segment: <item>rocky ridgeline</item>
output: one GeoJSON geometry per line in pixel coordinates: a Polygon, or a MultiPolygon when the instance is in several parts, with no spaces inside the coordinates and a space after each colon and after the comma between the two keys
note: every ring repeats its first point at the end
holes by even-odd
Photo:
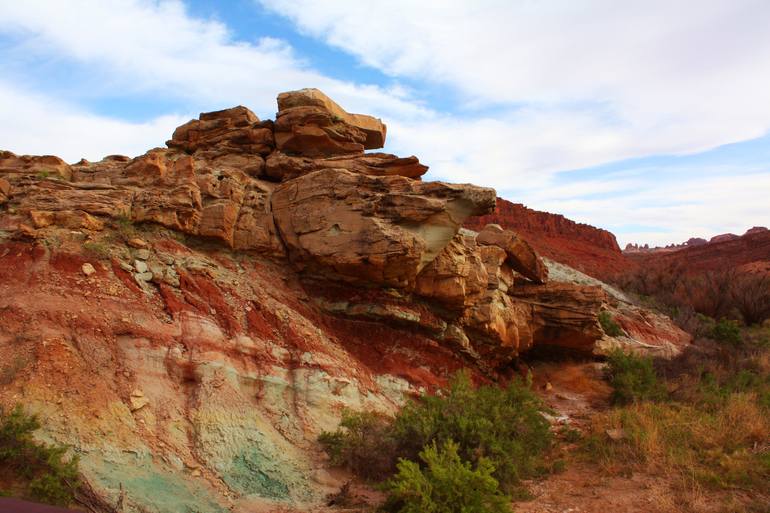
{"type": "Polygon", "coordinates": [[[464,226],[478,231],[491,222],[514,231],[529,242],[539,254],[571,266],[598,278],[606,280],[627,269],[632,263],[623,257],[614,235],[608,231],[567,219],[562,215],[539,211],[528,208],[522,204],[513,203],[498,197],[496,206],[493,212],[466,220],[464,226]]]}
{"type": "Polygon", "coordinates": [[[522,235],[491,223],[474,232],[461,227],[469,217],[490,214],[496,205],[494,189],[419,180],[428,169],[415,158],[364,152],[384,146],[387,129],[378,118],[348,113],[319,91],[310,89],[279,94],[276,121],[261,121],[244,106],[205,114],[177,128],[167,145],[135,158],[118,156],[70,165],[55,157],[0,154],[0,360],[3,364],[0,405],[22,402],[43,417],[48,438],[74,446],[86,479],[109,504],[125,501],[125,511],[257,511],[266,501],[316,505],[345,482],[326,471],[315,441],[319,431],[336,427],[342,407],[391,411],[409,395],[432,389],[457,368],[468,367],[481,379],[498,379],[513,373],[519,354],[539,344],[589,353],[605,347],[634,344],[672,354],[688,340],[664,318],[617,307],[624,300],[589,278],[559,266],[559,280],[549,280],[548,268],[522,235]],[[617,312],[627,337],[613,341],[604,334],[597,315],[605,307],[617,312]]]}
{"type": "Polygon", "coordinates": [[[122,218],[134,223],[155,223],[191,235],[216,239],[236,250],[253,251],[286,258],[302,275],[409,292],[440,305],[443,331],[436,336],[449,337],[473,354],[492,353],[504,363],[537,343],[550,344],[577,338],[587,352],[603,334],[595,316],[605,299],[600,291],[559,286],[556,302],[547,279],[547,269],[528,243],[512,232],[491,224],[477,234],[459,230],[467,217],[488,214],[495,208],[495,190],[474,186],[420,181],[427,168],[414,157],[402,158],[382,153],[364,153],[385,145],[386,127],[378,118],[348,113],[318,90],[308,89],[279,94],[276,121],[260,121],[255,114],[243,106],[203,114],[176,129],[166,149],[155,149],[135,159],[113,155],[93,164],[84,160],[70,166],[56,157],[20,157],[4,151],[0,159],[3,201],[8,203],[0,228],[35,238],[37,232],[50,226],[100,231],[106,218],[122,218]]]}
{"type": "Polygon", "coordinates": [[[755,237],[766,237],[768,233],[768,228],[759,226],[756,226],[749,229],[741,236],[730,233],[722,234],[714,236],[707,240],[703,238],[691,238],[680,244],[672,244],[662,247],[651,247],[647,244],[641,245],[633,243],[628,243],[623,251],[626,254],[651,253],[668,253],[685,249],[740,240],[743,238],[751,239],[755,237]]]}

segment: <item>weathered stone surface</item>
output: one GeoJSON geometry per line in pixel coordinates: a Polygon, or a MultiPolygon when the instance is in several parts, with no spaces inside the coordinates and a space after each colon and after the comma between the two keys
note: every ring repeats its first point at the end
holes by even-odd
{"type": "Polygon", "coordinates": [[[72,175],[72,171],[69,165],[58,157],[49,155],[41,156],[32,156],[26,155],[18,156],[9,151],[0,151],[0,176],[5,175],[7,179],[13,180],[16,177],[32,175],[42,179],[49,177],[70,180],[72,175]]]}
{"type": "Polygon", "coordinates": [[[545,285],[525,284],[518,284],[507,292],[517,303],[529,306],[532,310],[532,328],[534,344],[556,346],[589,352],[593,350],[594,343],[602,337],[603,333],[597,317],[602,305],[608,300],[607,295],[601,288],[592,286],[583,286],[566,283],[551,282],[545,285]]]}
{"type": "Polygon", "coordinates": [[[415,293],[425,297],[432,298],[450,307],[461,310],[468,305],[476,301],[487,289],[489,278],[473,236],[462,233],[458,233],[435,259],[427,265],[417,277],[415,289],[415,293]]]}
{"type": "Polygon", "coordinates": [[[462,324],[470,331],[469,335],[477,352],[494,364],[507,362],[521,353],[531,348],[534,342],[533,322],[531,309],[525,304],[515,301],[509,296],[500,290],[488,290],[481,299],[473,303],[465,312],[461,320],[462,324]]]}
{"type": "Polygon", "coordinates": [[[242,106],[238,106],[229,109],[201,114],[198,120],[192,120],[176,129],[171,139],[166,144],[171,148],[178,148],[192,154],[200,150],[217,150],[210,153],[212,156],[230,153],[249,153],[265,155],[269,154],[274,147],[273,133],[271,123],[260,123],[256,115],[248,109],[242,106]]]}
{"type": "Polygon", "coordinates": [[[531,246],[512,231],[506,230],[495,224],[489,224],[479,233],[476,239],[479,244],[497,246],[505,250],[508,264],[516,271],[536,283],[542,284],[547,282],[548,270],[544,263],[531,246]]]}
{"type": "Polygon", "coordinates": [[[372,177],[338,169],[329,169],[315,172],[281,184],[275,190],[272,197],[272,208],[276,223],[293,263],[300,269],[311,268],[319,272],[329,271],[348,278],[399,287],[411,285],[420,271],[438,255],[455,235],[464,219],[475,212],[489,211],[494,206],[494,190],[468,185],[454,185],[437,182],[425,183],[402,177],[372,177]]]}
{"type": "Polygon", "coordinates": [[[0,205],[1,205],[7,202],[10,196],[11,187],[9,182],[7,180],[0,178],[0,205]]]}
{"type": "Polygon", "coordinates": [[[252,177],[257,178],[263,175],[265,170],[265,159],[261,156],[257,154],[225,154],[214,157],[210,162],[210,166],[221,169],[238,170],[252,177]]]}
{"type": "Polygon", "coordinates": [[[382,153],[369,153],[361,155],[347,155],[315,159],[304,157],[293,157],[277,151],[269,156],[266,162],[265,175],[270,178],[280,181],[288,180],[320,169],[333,168],[340,168],[359,173],[375,176],[403,176],[411,178],[418,178],[427,172],[428,167],[419,163],[418,159],[413,156],[402,158],[393,155],[382,153]]]}
{"type": "Polygon", "coordinates": [[[370,116],[348,113],[320,91],[316,89],[304,89],[279,94],[278,100],[278,111],[275,123],[275,142],[278,149],[287,154],[311,157],[326,157],[336,155],[363,154],[364,149],[380,148],[384,145],[386,129],[380,120],[370,116]]]}
{"type": "Polygon", "coordinates": [[[357,141],[361,136],[354,133],[343,134],[338,130],[311,125],[294,125],[286,131],[280,132],[275,132],[276,146],[283,152],[296,155],[304,155],[312,157],[322,157],[332,155],[338,155],[363,153],[363,145],[357,141]]]}
{"type": "Polygon", "coordinates": [[[481,259],[487,272],[488,281],[487,288],[491,290],[499,289],[505,293],[514,283],[514,274],[511,268],[505,262],[507,258],[506,252],[501,248],[497,246],[487,246],[479,245],[478,248],[481,259]]]}
{"type": "Polygon", "coordinates": [[[271,254],[284,255],[284,247],[279,238],[271,210],[271,203],[270,199],[273,191],[274,185],[268,182],[253,180],[245,187],[242,203],[234,230],[233,237],[233,248],[238,249],[263,249],[271,254]]]}
{"type": "Polygon", "coordinates": [[[132,198],[132,192],[127,188],[108,185],[81,183],[74,183],[50,180],[40,180],[32,183],[21,189],[16,207],[19,212],[40,211],[82,211],[92,215],[113,217],[130,215],[132,198]]]}
{"type": "Polygon", "coordinates": [[[43,228],[54,225],[72,229],[84,229],[94,231],[101,231],[104,227],[104,222],[86,212],[79,210],[46,211],[30,210],[29,216],[35,228],[43,228]]]}
{"type": "Polygon", "coordinates": [[[308,88],[279,94],[278,98],[279,118],[282,111],[302,107],[315,107],[319,111],[328,113],[333,119],[351,126],[364,133],[365,137],[363,144],[365,149],[376,149],[384,146],[386,135],[386,127],[380,119],[368,115],[348,113],[318,89],[308,88]]]}

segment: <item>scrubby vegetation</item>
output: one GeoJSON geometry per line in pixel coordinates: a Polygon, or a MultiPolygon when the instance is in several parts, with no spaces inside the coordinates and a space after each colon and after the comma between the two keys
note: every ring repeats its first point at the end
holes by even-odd
{"type": "Polygon", "coordinates": [[[665,397],[666,390],[659,381],[654,369],[652,358],[644,357],[627,354],[620,350],[616,350],[607,357],[607,373],[608,379],[613,389],[611,399],[614,404],[629,404],[644,401],[656,401],[665,397]]]}
{"type": "Polygon", "coordinates": [[[18,406],[9,412],[0,411],[0,481],[9,484],[12,488],[13,495],[51,504],[66,506],[73,501],[74,494],[79,484],[77,456],[65,459],[66,447],[49,445],[37,442],[32,437],[33,432],[40,428],[40,424],[35,416],[27,414],[18,406]]]}
{"type": "Polygon", "coordinates": [[[441,447],[437,448],[435,441],[422,450],[419,455],[422,465],[410,460],[400,459],[397,474],[386,483],[384,488],[389,492],[389,498],[382,510],[406,513],[510,513],[511,498],[500,491],[497,480],[492,476],[496,467],[486,458],[480,457],[474,469],[469,462],[462,460],[458,452],[459,445],[448,439],[441,447]]]}
{"type": "Polygon", "coordinates": [[[497,491],[498,484],[504,492],[519,493],[521,480],[545,471],[543,456],[552,440],[548,421],[542,415],[543,405],[527,384],[515,380],[506,389],[491,385],[474,387],[466,372],[454,376],[447,388],[409,403],[393,418],[369,412],[360,413],[346,412],[337,432],[321,434],[320,441],[334,463],[346,466],[361,476],[373,480],[382,480],[395,475],[385,487],[391,494],[390,511],[501,511],[494,506],[503,493],[497,491]],[[442,501],[457,501],[462,497],[470,502],[456,504],[457,509],[441,509],[442,501]],[[460,495],[446,495],[441,491],[451,484],[460,495]],[[439,509],[413,509],[435,503],[439,509]],[[468,495],[471,489],[477,490],[479,497],[468,495]]]}
{"type": "Polygon", "coordinates": [[[689,272],[679,263],[667,265],[645,265],[632,272],[619,276],[615,280],[623,290],[635,293],[647,298],[654,305],[659,307],[674,318],[690,310],[715,319],[730,319],[742,322],[746,325],[760,324],[770,318],[770,278],[767,274],[730,269],[718,271],[689,272]]]}
{"type": "MultiPolygon", "coordinates": [[[[760,505],[770,497],[770,341],[770,330],[758,328],[741,330],[737,324],[711,321],[712,340],[700,339],[692,349],[673,361],[656,363],[638,357],[615,354],[609,358],[609,379],[619,406],[594,417],[590,433],[585,444],[585,454],[614,473],[639,469],[670,478],[685,490],[731,489],[749,494],[760,505]]],[[[688,499],[683,497],[683,512],[688,499]]]]}
{"type": "Polygon", "coordinates": [[[139,233],[133,221],[127,216],[122,215],[114,218],[112,224],[120,238],[122,238],[125,243],[132,238],[137,237],[139,233]]]}
{"type": "Polygon", "coordinates": [[[94,257],[98,259],[105,259],[109,257],[110,252],[109,247],[106,243],[97,241],[91,241],[83,243],[83,248],[87,254],[94,257]]]}
{"type": "Polygon", "coordinates": [[[609,311],[601,311],[598,316],[598,318],[604,332],[608,335],[614,337],[620,336],[624,334],[621,328],[614,320],[611,315],[609,311]]]}

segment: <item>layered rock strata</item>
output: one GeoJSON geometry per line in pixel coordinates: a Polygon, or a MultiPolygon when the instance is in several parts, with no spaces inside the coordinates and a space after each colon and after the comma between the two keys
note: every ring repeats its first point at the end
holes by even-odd
{"type": "Polygon", "coordinates": [[[408,395],[432,389],[456,369],[469,366],[482,380],[503,377],[521,352],[542,344],[591,353],[603,335],[597,315],[608,299],[600,287],[549,282],[546,265],[527,242],[510,230],[491,225],[478,233],[460,228],[468,218],[493,212],[496,192],[483,187],[420,181],[427,168],[415,158],[364,152],[384,146],[387,128],[375,117],[348,113],[318,90],[308,89],[280,94],[276,121],[262,121],[244,106],[203,114],[178,128],[166,145],[135,158],[114,155],[97,162],[66,163],[57,158],[0,154],[0,359],[3,363],[0,404],[22,401],[46,420],[46,437],[70,445],[80,454],[85,478],[112,504],[125,493],[125,511],[253,511],[271,502],[315,505],[342,483],[325,471],[314,444],[319,431],[335,427],[342,408],[392,410],[408,395]]]}

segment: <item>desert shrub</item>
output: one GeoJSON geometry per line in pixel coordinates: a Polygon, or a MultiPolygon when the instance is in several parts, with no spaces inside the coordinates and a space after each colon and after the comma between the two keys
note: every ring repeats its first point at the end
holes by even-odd
{"type": "Polygon", "coordinates": [[[107,258],[109,255],[109,247],[103,242],[92,241],[83,243],[83,248],[86,252],[95,257],[101,259],[107,258]]]}
{"type": "Polygon", "coordinates": [[[424,448],[419,454],[422,466],[416,462],[402,459],[398,464],[398,473],[386,483],[384,487],[389,494],[384,510],[401,513],[511,513],[511,498],[500,491],[497,480],[493,477],[494,465],[484,457],[479,458],[474,468],[470,462],[462,460],[459,454],[459,445],[447,439],[441,446],[437,446],[435,441],[424,448]]]}
{"type": "Polygon", "coordinates": [[[623,335],[624,333],[620,326],[615,322],[611,315],[609,311],[603,311],[599,313],[598,318],[603,330],[608,336],[615,337],[623,335]]]}
{"type": "Polygon", "coordinates": [[[32,437],[32,433],[41,427],[36,416],[27,414],[18,406],[6,414],[0,409],[0,467],[11,473],[9,477],[18,480],[24,485],[29,498],[51,504],[66,506],[72,502],[74,493],[78,486],[78,460],[75,456],[67,460],[63,459],[68,448],[60,446],[51,446],[37,442],[32,437]]]}
{"type": "Polygon", "coordinates": [[[665,388],[658,379],[651,358],[628,354],[620,350],[615,350],[607,357],[607,375],[609,382],[613,389],[611,399],[614,404],[626,404],[649,400],[659,400],[664,398],[666,394],[665,388]]]}
{"type": "Polygon", "coordinates": [[[534,475],[543,470],[542,455],[550,446],[552,438],[548,422],[541,413],[544,408],[540,400],[525,383],[515,381],[505,388],[492,385],[474,387],[467,373],[459,373],[453,377],[448,386],[434,395],[424,396],[409,403],[390,421],[371,413],[355,414],[347,412],[337,432],[321,434],[320,440],[332,462],[345,465],[352,470],[360,469],[361,475],[372,478],[385,477],[395,471],[398,457],[417,462],[421,450],[434,443],[441,447],[450,440],[457,444],[457,450],[462,460],[478,466],[481,457],[489,460],[495,468],[494,476],[505,490],[514,490],[522,478],[534,475]]]}
{"type": "MultiPolygon", "coordinates": [[[[661,475],[683,489],[722,488],[739,489],[762,498],[770,492],[770,446],[766,443],[770,436],[770,347],[762,343],[766,329],[755,326],[741,329],[744,342],[738,345],[727,344],[710,339],[698,340],[680,356],[672,360],[655,362],[657,379],[665,382],[665,388],[671,391],[666,401],[640,400],[624,403],[594,417],[583,443],[584,453],[588,458],[596,460],[612,473],[625,473],[641,469],[661,475]]],[[[704,317],[703,324],[713,329],[718,323],[704,317]]],[[[619,357],[621,370],[629,366],[619,357]]],[[[643,376],[650,373],[650,368],[644,365],[643,376]]]]}
{"type": "Polygon", "coordinates": [[[329,457],[332,464],[345,467],[361,477],[374,480],[381,479],[391,474],[395,466],[397,459],[395,444],[391,427],[392,419],[379,413],[367,411],[361,412],[344,410],[339,428],[334,432],[323,432],[319,437],[319,441],[329,457]]]}
{"type": "Polygon", "coordinates": [[[722,319],[715,323],[709,334],[710,337],[721,342],[725,342],[737,346],[742,342],[741,331],[740,325],[736,322],[728,319],[722,319]]]}
{"type": "Polygon", "coordinates": [[[505,490],[511,490],[523,478],[534,475],[539,471],[543,452],[551,445],[550,425],[541,413],[544,407],[541,401],[528,386],[520,381],[514,381],[504,388],[493,385],[487,385],[474,388],[467,373],[458,373],[451,381],[444,393],[423,397],[419,400],[406,405],[393,422],[394,434],[402,454],[414,460],[420,450],[434,441],[440,445],[449,440],[456,441],[461,459],[477,464],[481,457],[489,459],[495,467],[495,476],[505,490]]]}
{"type": "Polygon", "coordinates": [[[758,273],[745,273],[737,277],[731,290],[731,296],[732,302],[735,308],[741,315],[746,325],[756,324],[760,324],[765,320],[770,318],[770,275],[758,273]]]}
{"type": "Polygon", "coordinates": [[[770,276],[762,273],[740,272],[736,268],[716,271],[688,272],[682,263],[670,263],[672,264],[646,265],[614,278],[615,283],[625,290],[640,295],[640,299],[648,306],[652,306],[673,317],[677,316],[674,310],[684,307],[714,319],[729,318],[741,318],[746,325],[759,324],[770,317],[770,276]]]}

